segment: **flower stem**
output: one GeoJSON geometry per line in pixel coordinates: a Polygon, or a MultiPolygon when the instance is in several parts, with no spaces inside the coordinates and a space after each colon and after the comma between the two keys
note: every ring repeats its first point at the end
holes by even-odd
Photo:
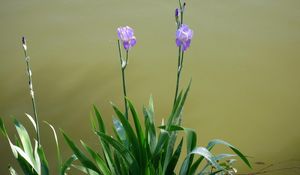
{"type": "Polygon", "coordinates": [[[120,42],[118,39],[118,44],[119,56],[121,65],[122,81],[123,91],[124,99],[125,115],[126,119],[128,119],[128,106],[126,96],[127,98],[126,83],[125,74],[125,70],[127,66],[128,58],[128,51],[126,51],[126,57],[124,61],[122,58],[122,54],[121,49],[120,42]]]}
{"type": "Polygon", "coordinates": [[[181,69],[181,51],[182,53],[181,49],[181,45],[179,48],[178,55],[178,59],[177,74],[176,84],[175,95],[173,105],[174,108],[175,106],[176,100],[177,100],[179,85],[180,81],[181,69]]]}
{"type": "Polygon", "coordinates": [[[35,99],[34,95],[33,86],[32,74],[30,66],[30,61],[29,63],[30,59],[28,55],[27,56],[27,51],[28,50],[24,49],[25,60],[26,62],[28,78],[29,82],[29,86],[31,98],[34,115],[34,118],[36,126],[36,135],[39,148],[40,146],[40,137],[39,124],[37,110],[35,99]]]}
{"type": "MultiPolygon", "coordinates": [[[[182,49],[182,46],[180,46],[178,52],[178,59],[177,74],[176,87],[175,91],[175,95],[173,105],[173,107],[175,107],[176,99],[177,101],[178,92],[180,81],[181,72],[183,64],[183,60],[184,52],[182,49]]],[[[184,11],[183,7],[184,8],[181,2],[181,0],[179,0],[180,14],[180,21],[178,26],[177,27],[178,30],[179,28],[183,23],[183,17],[184,11]]]]}

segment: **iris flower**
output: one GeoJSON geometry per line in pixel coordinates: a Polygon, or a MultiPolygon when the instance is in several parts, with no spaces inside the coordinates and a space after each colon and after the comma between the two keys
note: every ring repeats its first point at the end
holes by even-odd
{"type": "Polygon", "coordinates": [[[136,39],[134,35],[134,31],[131,27],[127,26],[123,27],[119,27],[117,30],[118,36],[119,38],[122,42],[125,50],[127,51],[136,44],[136,39]]]}
{"type": "Polygon", "coordinates": [[[181,46],[183,51],[186,51],[190,46],[191,40],[193,36],[193,31],[187,26],[189,25],[183,24],[182,24],[180,28],[176,31],[176,44],[179,48],[181,46]]]}

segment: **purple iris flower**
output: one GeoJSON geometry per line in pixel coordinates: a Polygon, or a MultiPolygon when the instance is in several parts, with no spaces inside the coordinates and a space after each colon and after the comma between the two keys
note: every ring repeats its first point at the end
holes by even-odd
{"type": "Polygon", "coordinates": [[[127,51],[136,44],[136,39],[134,35],[134,31],[131,27],[127,26],[123,27],[119,27],[117,30],[118,35],[119,39],[123,42],[123,47],[124,45],[125,50],[127,50],[127,51]]]}
{"type": "Polygon", "coordinates": [[[188,50],[186,49],[190,47],[191,40],[193,36],[193,31],[187,26],[189,25],[182,24],[180,28],[176,31],[176,44],[178,47],[182,46],[182,50],[184,51],[186,50],[188,50]]]}

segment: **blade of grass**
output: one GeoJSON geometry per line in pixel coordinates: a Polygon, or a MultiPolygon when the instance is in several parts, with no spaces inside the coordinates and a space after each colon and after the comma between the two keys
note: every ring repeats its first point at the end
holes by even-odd
{"type": "Polygon", "coordinates": [[[96,165],[90,160],[85,156],[85,155],[75,144],[63,131],[61,131],[68,145],[69,145],[73,152],[76,156],[83,166],[96,172],[100,174],[100,172],[96,165]]]}
{"type": "Polygon", "coordinates": [[[94,151],[86,144],[82,141],[81,142],[81,143],[88,153],[92,156],[99,168],[103,174],[104,175],[111,175],[111,173],[104,160],[94,151]]]}

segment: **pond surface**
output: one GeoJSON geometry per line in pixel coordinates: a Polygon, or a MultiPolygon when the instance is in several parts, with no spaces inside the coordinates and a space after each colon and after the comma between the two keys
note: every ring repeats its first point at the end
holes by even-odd
{"type": "MultiPolygon", "coordinates": [[[[150,94],[154,96],[157,123],[167,116],[172,104],[175,87],[177,56],[177,50],[174,40],[175,31],[174,10],[178,1],[140,0],[99,0],[85,1],[81,0],[25,1],[9,1],[1,0],[0,11],[0,116],[4,118],[11,136],[15,133],[10,118],[14,116],[23,122],[31,130],[33,129],[24,116],[25,112],[32,114],[30,99],[25,71],[25,64],[20,39],[23,34],[27,37],[39,114],[41,121],[45,120],[54,125],[57,130],[61,128],[75,140],[83,140],[95,148],[99,147],[90,125],[90,114],[93,104],[99,106],[105,119],[107,127],[111,127],[112,109],[109,102],[111,101],[122,107],[121,73],[116,45],[116,27],[128,25],[135,29],[138,44],[130,51],[130,60],[127,70],[128,96],[140,110],[148,101],[150,94]]],[[[233,0],[223,1],[203,0],[199,1],[187,1],[185,21],[195,32],[191,48],[186,52],[181,84],[181,88],[185,88],[192,76],[192,87],[184,111],[183,126],[196,129],[198,136],[198,145],[205,146],[210,139],[218,138],[226,140],[235,145],[248,155],[254,164],[254,171],[274,163],[273,169],[300,166],[300,77],[300,0],[265,0],[237,1],[233,0]]],[[[42,123],[42,144],[46,146],[46,151],[51,166],[56,168],[55,146],[51,130],[42,123]]],[[[8,174],[6,167],[9,163],[16,166],[6,140],[2,137],[0,141],[0,174],[8,174]]],[[[66,160],[70,152],[60,135],[59,139],[66,160]]],[[[281,172],[273,172],[269,174],[299,174],[300,170],[292,169],[281,172]]],[[[245,166],[238,164],[239,172],[251,172],[245,166]]],[[[215,153],[231,150],[219,146],[215,153]]]]}

